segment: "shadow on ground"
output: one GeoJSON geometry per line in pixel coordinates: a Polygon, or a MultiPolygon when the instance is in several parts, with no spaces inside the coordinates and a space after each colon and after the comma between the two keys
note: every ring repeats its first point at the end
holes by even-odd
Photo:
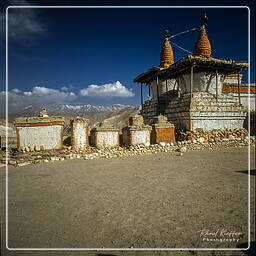
{"type": "MultiPolygon", "coordinates": [[[[255,176],[256,174],[256,169],[252,169],[254,170],[250,170],[250,174],[251,176],[255,176]]],[[[248,170],[244,170],[242,171],[235,171],[237,172],[245,174],[249,174],[249,171],[248,170]]]]}

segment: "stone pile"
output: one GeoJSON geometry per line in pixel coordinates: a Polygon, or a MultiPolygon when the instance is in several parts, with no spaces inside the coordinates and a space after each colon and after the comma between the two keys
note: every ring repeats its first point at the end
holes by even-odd
{"type": "Polygon", "coordinates": [[[223,130],[217,129],[206,131],[203,129],[196,129],[195,131],[185,132],[178,132],[176,135],[177,140],[180,141],[192,141],[193,143],[198,142],[202,142],[200,143],[207,142],[230,141],[239,141],[248,137],[248,131],[245,129],[227,129],[223,130]]]}
{"type": "Polygon", "coordinates": [[[198,137],[197,139],[180,141],[173,143],[167,143],[163,142],[146,146],[144,145],[139,145],[127,147],[123,147],[109,148],[110,147],[102,148],[88,147],[82,150],[74,150],[70,147],[66,147],[61,150],[52,150],[33,152],[20,151],[12,149],[8,151],[0,151],[0,166],[4,166],[7,160],[9,165],[18,166],[22,166],[30,164],[44,163],[68,160],[77,159],[82,159],[86,160],[104,158],[111,158],[130,157],[149,154],[155,154],[161,152],[172,153],[174,154],[178,152],[178,156],[181,156],[189,151],[208,149],[215,149],[233,147],[242,147],[250,145],[255,147],[255,137],[246,136],[243,138],[238,137],[235,139],[232,138],[228,139],[223,138],[216,141],[210,141],[206,142],[199,139],[203,137],[198,137]]]}

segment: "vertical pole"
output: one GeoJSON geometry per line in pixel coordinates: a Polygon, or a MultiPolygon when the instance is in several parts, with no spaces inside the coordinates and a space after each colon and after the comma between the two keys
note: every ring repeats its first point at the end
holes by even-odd
{"type": "Polygon", "coordinates": [[[216,100],[218,103],[218,72],[216,69],[216,100]]]}
{"type": "Polygon", "coordinates": [[[173,90],[175,90],[177,82],[177,79],[175,79],[175,84],[174,82],[173,90]]]}
{"type": "MultiPolygon", "coordinates": [[[[190,72],[190,107],[192,103],[193,84],[193,75],[194,67],[192,64],[190,72]]],[[[189,119],[189,131],[192,131],[192,121],[190,116],[189,119]]]]}
{"type": "Polygon", "coordinates": [[[238,81],[238,93],[239,101],[239,105],[241,105],[241,101],[240,92],[240,72],[237,73],[238,81]]]}
{"type": "Polygon", "coordinates": [[[157,100],[159,103],[159,87],[158,89],[159,85],[158,76],[157,74],[156,81],[157,89],[156,87],[157,91],[157,100]]]}
{"type": "Polygon", "coordinates": [[[190,99],[192,99],[193,85],[193,72],[194,66],[191,66],[190,79],[190,99]]]}
{"type": "Polygon", "coordinates": [[[149,93],[149,97],[151,97],[151,93],[150,84],[146,84],[148,85],[149,93]]]}
{"type": "Polygon", "coordinates": [[[141,81],[141,107],[143,104],[143,83],[141,81]]]}
{"type": "Polygon", "coordinates": [[[177,77],[177,78],[176,82],[177,80],[177,85],[178,97],[180,97],[180,77],[177,77]]]}

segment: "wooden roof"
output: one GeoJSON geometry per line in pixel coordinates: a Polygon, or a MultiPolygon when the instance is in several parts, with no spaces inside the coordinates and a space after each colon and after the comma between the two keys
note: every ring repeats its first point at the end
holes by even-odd
{"type": "Polygon", "coordinates": [[[188,56],[174,63],[174,64],[167,68],[154,67],[143,73],[137,76],[134,80],[134,82],[143,83],[148,83],[156,79],[157,75],[160,78],[168,79],[177,77],[180,74],[188,71],[188,69],[192,66],[205,70],[215,70],[225,74],[229,74],[239,72],[244,70],[248,68],[248,63],[243,61],[239,61],[220,59],[209,57],[196,56],[188,55],[188,56]]]}

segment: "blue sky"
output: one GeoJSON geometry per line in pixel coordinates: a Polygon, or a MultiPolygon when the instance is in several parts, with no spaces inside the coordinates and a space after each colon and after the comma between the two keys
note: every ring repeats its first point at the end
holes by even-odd
{"type": "MultiPolygon", "coordinates": [[[[248,29],[247,20],[249,11],[245,8],[234,9],[214,8],[193,8],[130,9],[126,8],[114,9],[89,9],[85,8],[67,9],[19,9],[9,9],[9,83],[10,97],[14,102],[13,106],[19,106],[20,102],[41,104],[50,101],[66,104],[94,104],[107,105],[115,103],[134,105],[140,105],[140,86],[132,82],[135,76],[151,67],[159,65],[159,56],[162,44],[162,29],[169,29],[171,35],[200,26],[201,15],[206,12],[209,18],[207,31],[212,47],[212,56],[218,58],[241,60],[247,61],[248,49],[248,42],[247,37],[248,29]]],[[[173,42],[192,52],[198,34],[198,30],[173,38],[173,42]]],[[[187,53],[172,45],[174,53],[175,60],[185,57],[187,53]]],[[[5,89],[5,79],[4,72],[1,72],[0,81],[1,91],[5,89]]],[[[251,72],[251,82],[255,82],[255,66],[252,62],[251,72]]],[[[43,1],[28,1],[22,0],[23,5],[32,5],[43,1]]],[[[5,51],[1,49],[1,63],[3,63],[5,51]]],[[[247,82],[247,74],[244,72],[244,82],[247,82]]],[[[144,89],[144,100],[148,92],[144,89]]],[[[252,57],[255,54],[253,45],[252,57]]],[[[1,29],[2,37],[5,32],[1,29]]],[[[59,6],[61,1],[56,2],[59,6]]],[[[12,1],[14,5],[17,1],[12,1]]],[[[1,40],[2,45],[5,40],[1,40]]]]}

